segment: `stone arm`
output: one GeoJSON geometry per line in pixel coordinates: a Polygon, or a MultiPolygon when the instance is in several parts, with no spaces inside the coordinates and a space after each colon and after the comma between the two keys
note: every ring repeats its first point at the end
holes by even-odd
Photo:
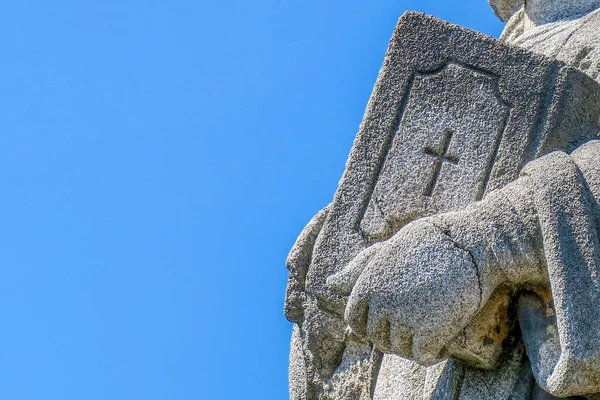
{"type": "Polygon", "coordinates": [[[475,317],[498,288],[509,285],[517,293],[531,293],[521,297],[519,313],[521,327],[535,378],[545,390],[559,397],[600,393],[600,331],[597,327],[600,316],[600,247],[598,236],[600,181],[600,142],[590,142],[570,156],[561,152],[544,157],[527,166],[522,177],[504,188],[490,193],[484,200],[459,211],[421,219],[409,224],[387,241],[373,246],[361,253],[341,272],[328,279],[328,284],[341,295],[350,294],[344,317],[355,334],[368,340],[384,352],[397,354],[427,366],[449,357],[461,358],[454,339],[475,317]]]}
{"type": "Polygon", "coordinates": [[[449,356],[447,346],[469,323],[501,285],[508,283],[516,285],[545,282],[542,245],[539,239],[539,231],[528,179],[522,178],[503,189],[492,193],[482,201],[474,204],[461,211],[420,219],[406,226],[390,239],[373,246],[358,255],[342,272],[330,277],[328,283],[340,294],[350,295],[345,315],[346,320],[357,335],[367,338],[383,351],[412,359],[424,365],[431,365],[449,356]]]}

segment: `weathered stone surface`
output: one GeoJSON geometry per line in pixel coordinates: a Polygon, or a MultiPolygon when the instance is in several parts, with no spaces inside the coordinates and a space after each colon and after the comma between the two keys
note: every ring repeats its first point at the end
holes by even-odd
{"type": "Polygon", "coordinates": [[[299,323],[303,320],[306,297],[305,284],[306,276],[312,258],[312,254],[315,242],[321,230],[329,211],[329,207],[326,207],[314,216],[302,231],[291,250],[287,258],[286,262],[289,272],[288,281],[285,298],[284,313],[287,319],[293,322],[299,323]]]}
{"type": "MultiPolygon", "coordinates": [[[[542,398],[547,395],[535,388],[534,375],[546,390],[561,396],[593,393],[597,388],[595,334],[587,334],[593,344],[589,350],[570,324],[587,333],[599,320],[594,313],[581,315],[573,309],[580,299],[596,304],[594,272],[587,276],[575,267],[571,275],[565,273],[576,257],[554,262],[546,257],[573,239],[572,251],[595,251],[575,235],[549,240],[552,224],[545,231],[537,219],[552,207],[540,208],[540,185],[552,186],[552,177],[524,176],[513,183],[526,163],[555,150],[571,151],[597,136],[600,111],[600,88],[593,79],[574,68],[421,14],[408,12],[399,22],[332,205],[311,222],[297,243],[288,262],[290,277],[285,314],[295,323],[293,365],[304,370],[290,373],[292,399],[516,399],[542,398]],[[524,288],[544,294],[558,282],[569,287],[568,291],[552,288],[551,298],[565,299],[562,316],[554,327],[548,320],[544,326],[572,339],[546,343],[539,325],[522,325],[528,353],[533,350],[533,366],[528,363],[522,344],[518,344],[514,298],[524,288]],[[576,281],[588,279],[583,293],[578,292],[576,281]],[[573,384],[565,380],[578,373],[583,381],[573,384]],[[422,367],[398,355],[432,366],[422,367]],[[346,323],[353,327],[353,334],[344,333],[346,323]],[[303,354],[304,364],[297,362],[297,354],[303,354]],[[395,354],[382,357],[379,350],[395,354]]],[[[536,12],[551,13],[558,3],[532,1],[510,21],[542,21],[536,12]]],[[[578,223],[596,211],[589,211],[569,222],[584,236],[593,226],[578,223]]],[[[517,2],[495,2],[497,13],[507,16],[518,8],[517,2]]],[[[570,187],[560,189],[573,194],[572,208],[563,207],[561,212],[577,216],[577,192],[570,187]]],[[[504,39],[511,41],[524,36],[531,27],[525,24],[504,39]]],[[[520,313],[533,315],[540,310],[521,301],[520,313]]],[[[594,271],[594,255],[581,255],[588,271],[594,271]]],[[[579,167],[593,189],[598,176],[579,167]]],[[[585,164],[599,163],[588,151],[585,164]]],[[[564,60],[584,70],[581,65],[565,55],[564,60]]],[[[587,9],[589,4],[568,11],[587,9]]]]}
{"type": "MultiPolygon", "coordinates": [[[[600,173],[600,141],[593,141],[577,149],[571,157],[562,152],[555,152],[529,164],[524,171],[525,175],[504,188],[490,193],[483,201],[475,203],[460,211],[420,219],[406,226],[385,243],[377,246],[369,258],[357,257],[363,270],[352,290],[345,318],[356,333],[374,343],[376,347],[427,364],[437,361],[435,356],[461,358],[461,354],[451,353],[448,345],[460,329],[470,321],[488,300],[486,293],[493,293],[502,285],[551,287],[555,308],[549,315],[542,307],[532,308],[547,319],[555,315],[557,319],[531,324],[537,320],[530,304],[520,319],[535,378],[548,392],[562,397],[600,392],[600,334],[596,325],[600,318],[600,307],[578,308],[582,305],[600,305],[600,245],[596,220],[600,215],[595,195],[600,189],[594,186],[600,173]],[[475,271],[476,281],[462,275],[460,270],[475,271]],[[463,252],[471,258],[455,257],[463,252]],[[477,289],[481,292],[481,299],[474,296],[477,289]]],[[[500,387],[488,393],[496,373],[485,379],[486,385],[473,385],[468,370],[458,394],[467,399],[467,388],[483,391],[474,398],[496,398],[514,385],[506,377],[499,380],[500,387]]],[[[358,268],[352,261],[345,271],[358,268]]]]}
{"type": "Polygon", "coordinates": [[[506,22],[524,6],[525,0],[488,0],[495,13],[502,21],[506,22]]]}
{"type": "Polygon", "coordinates": [[[520,318],[523,334],[534,374],[542,387],[552,394],[560,397],[600,393],[600,330],[598,326],[600,319],[600,241],[599,237],[600,199],[600,141],[593,141],[580,147],[570,156],[561,152],[553,153],[530,164],[524,171],[532,183],[536,207],[551,288],[552,304],[535,304],[531,296],[521,297],[520,318]]]}
{"type": "Polygon", "coordinates": [[[417,216],[432,214],[439,210],[453,210],[482,198],[491,177],[491,171],[498,155],[499,145],[509,118],[510,108],[499,92],[499,77],[460,62],[449,62],[436,71],[428,73],[415,72],[406,95],[407,99],[404,111],[360,225],[363,235],[373,240],[385,239],[389,234],[417,216]]]}
{"type": "Polygon", "coordinates": [[[560,60],[585,72],[595,79],[599,79],[600,71],[600,38],[597,32],[600,21],[600,1],[596,0],[574,1],[537,1],[529,1],[528,4],[510,20],[502,36],[502,40],[517,46],[560,60]]]}
{"type": "MultiPolygon", "coordinates": [[[[424,388],[428,382],[428,386],[432,386],[427,380],[428,374],[426,369],[413,362],[394,355],[387,355],[383,361],[379,373],[379,384],[375,387],[374,396],[374,400],[400,399],[413,400],[423,400],[424,388]]],[[[441,366],[446,363],[440,363],[441,366]]]]}
{"type": "Polygon", "coordinates": [[[306,386],[307,378],[306,374],[304,344],[301,335],[299,325],[294,325],[292,335],[290,346],[289,367],[289,391],[291,399],[306,399],[306,386]]]}
{"type": "Polygon", "coordinates": [[[423,216],[459,209],[515,179],[525,162],[556,149],[573,149],[593,137],[598,130],[598,88],[589,77],[564,65],[519,49],[507,46],[487,36],[417,13],[407,13],[401,18],[393,38],[329,214],[317,240],[307,278],[307,290],[338,312],[343,311],[344,301],[327,288],[326,278],[343,267],[368,244],[388,238],[406,223],[423,216]],[[580,89],[586,91],[584,96],[571,96],[580,89]],[[440,155],[448,141],[445,160],[440,155]]]}
{"type": "MultiPolygon", "coordinates": [[[[534,381],[529,364],[523,361],[526,359],[524,346],[520,343],[510,354],[505,363],[504,367],[496,371],[489,371],[470,368],[466,368],[464,379],[459,394],[456,398],[460,398],[460,400],[484,400],[529,399],[529,397],[534,381]]],[[[442,397],[445,399],[451,398],[449,397],[442,397]]]]}

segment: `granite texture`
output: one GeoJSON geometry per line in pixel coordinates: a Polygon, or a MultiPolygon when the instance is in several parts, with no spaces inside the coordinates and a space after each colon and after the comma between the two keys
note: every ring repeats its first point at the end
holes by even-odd
{"type": "Polygon", "coordinates": [[[521,178],[460,211],[420,219],[409,224],[387,241],[362,252],[341,272],[330,278],[330,284],[346,291],[352,287],[345,318],[354,332],[382,350],[415,360],[422,365],[430,365],[448,357],[460,359],[460,354],[453,354],[448,347],[461,329],[469,323],[488,301],[489,295],[505,284],[528,290],[519,300],[519,319],[534,376],[542,388],[555,396],[566,397],[600,392],[600,242],[598,238],[600,157],[600,141],[592,141],[580,147],[570,156],[563,152],[555,152],[527,165],[521,178]]]}
{"type": "Polygon", "coordinates": [[[557,62],[501,43],[487,36],[417,13],[407,13],[400,20],[395,32],[329,213],[315,245],[306,280],[306,290],[321,300],[333,311],[343,312],[344,300],[327,288],[326,278],[340,269],[369,244],[387,239],[407,223],[420,217],[446,211],[456,210],[482,198],[484,194],[515,179],[525,162],[557,149],[572,149],[596,136],[600,107],[598,86],[588,76],[557,62]]]}
{"type": "Polygon", "coordinates": [[[525,4],[525,0],[488,0],[490,5],[496,14],[502,21],[506,22],[522,8],[525,4]]]}
{"type": "Polygon", "coordinates": [[[597,325],[600,309],[596,235],[597,201],[600,188],[600,144],[592,141],[600,130],[600,86],[594,81],[597,61],[592,33],[598,7],[594,1],[564,2],[534,0],[526,3],[495,1],[491,4],[502,19],[510,19],[502,42],[419,13],[405,13],[397,26],[333,202],[313,218],[294,245],[287,262],[290,273],[285,310],[287,318],[295,323],[290,354],[290,398],[295,399],[503,399],[521,400],[586,395],[600,392],[597,325]],[[554,37],[571,28],[568,39],[554,42],[554,37]],[[559,17],[556,29],[545,20],[559,17]],[[564,46],[580,48],[575,57],[564,46]]]}

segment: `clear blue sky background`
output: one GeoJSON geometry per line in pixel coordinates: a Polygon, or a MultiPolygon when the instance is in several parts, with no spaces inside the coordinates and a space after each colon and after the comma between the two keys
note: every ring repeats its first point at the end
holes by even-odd
{"type": "Polygon", "coordinates": [[[153,1],[3,1],[0,10],[0,224],[0,399],[22,400],[287,399],[287,356],[290,325],[281,314],[287,273],[283,262],[298,233],[311,216],[331,200],[397,18],[407,9],[419,10],[497,36],[502,28],[484,0],[367,0],[153,1]]]}

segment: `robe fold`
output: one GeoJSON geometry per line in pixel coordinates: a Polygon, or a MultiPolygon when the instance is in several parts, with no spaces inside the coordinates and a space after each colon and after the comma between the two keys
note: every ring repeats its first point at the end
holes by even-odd
{"type": "Polygon", "coordinates": [[[593,141],[582,146],[569,156],[563,152],[552,153],[529,164],[523,169],[523,174],[529,177],[533,185],[534,199],[540,224],[551,292],[554,305],[550,314],[539,307],[524,303],[521,312],[521,325],[527,351],[535,377],[542,388],[556,396],[562,397],[588,394],[600,392],[600,239],[599,235],[600,211],[600,141],[593,141]]]}

